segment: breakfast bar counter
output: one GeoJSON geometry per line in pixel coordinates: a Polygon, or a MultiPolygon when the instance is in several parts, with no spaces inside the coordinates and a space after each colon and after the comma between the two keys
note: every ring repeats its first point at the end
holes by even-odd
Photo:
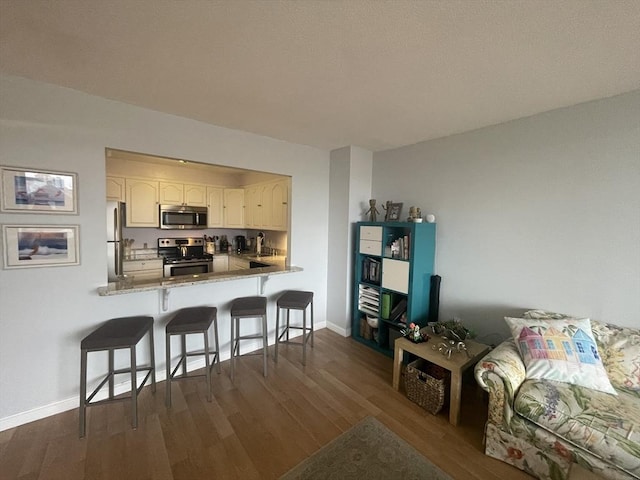
{"type": "Polygon", "coordinates": [[[274,266],[245,269],[213,273],[190,275],[184,275],[166,278],[160,278],[153,280],[135,280],[129,281],[126,279],[116,282],[110,282],[107,286],[99,287],[97,292],[101,296],[106,296],[126,294],[157,290],[164,290],[181,287],[229,281],[240,279],[252,278],[256,278],[264,282],[272,275],[276,275],[299,272],[304,269],[294,266],[286,266],[272,265],[274,266]]]}

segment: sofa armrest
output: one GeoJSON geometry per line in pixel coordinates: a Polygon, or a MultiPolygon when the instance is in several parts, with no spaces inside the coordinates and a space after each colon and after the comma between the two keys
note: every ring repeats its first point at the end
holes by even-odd
{"type": "Polygon", "coordinates": [[[488,421],[509,432],[509,425],[513,416],[513,408],[516,393],[526,377],[526,370],[524,364],[513,340],[507,340],[490,352],[476,364],[474,372],[478,384],[489,393],[489,416],[488,421]]]}

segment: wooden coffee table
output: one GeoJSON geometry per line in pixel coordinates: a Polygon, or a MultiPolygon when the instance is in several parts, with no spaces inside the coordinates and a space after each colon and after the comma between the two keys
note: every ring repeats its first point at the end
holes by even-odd
{"type": "Polygon", "coordinates": [[[393,388],[399,391],[402,361],[405,351],[413,354],[423,359],[439,366],[451,372],[450,403],[449,420],[451,424],[458,425],[460,418],[460,410],[462,379],[462,375],[465,370],[476,363],[490,350],[490,346],[471,340],[465,341],[469,356],[464,351],[452,353],[450,359],[432,347],[439,343],[439,338],[431,338],[428,342],[414,343],[405,338],[399,338],[395,340],[393,379],[393,388]]]}

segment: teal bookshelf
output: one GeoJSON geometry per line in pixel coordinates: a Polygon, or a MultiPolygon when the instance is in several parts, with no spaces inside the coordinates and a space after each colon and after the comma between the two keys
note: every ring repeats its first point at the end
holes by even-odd
{"type": "Polygon", "coordinates": [[[353,292],[352,335],[356,340],[393,357],[393,340],[398,337],[400,330],[410,323],[426,326],[428,317],[431,277],[434,273],[436,224],[430,223],[396,222],[358,222],[356,226],[355,259],[353,292]],[[367,316],[378,328],[372,329],[367,322],[367,316]]]}

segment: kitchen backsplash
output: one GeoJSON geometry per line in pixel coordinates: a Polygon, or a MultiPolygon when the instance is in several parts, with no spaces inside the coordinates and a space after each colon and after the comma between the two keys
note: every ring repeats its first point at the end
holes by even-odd
{"type": "MultiPolygon", "coordinates": [[[[187,237],[212,237],[225,235],[230,242],[235,236],[242,235],[251,240],[251,248],[255,250],[255,239],[259,230],[214,229],[196,230],[165,230],[145,228],[129,228],[125,227],[123,230],[123,238],[132,239],[133,241],[130,246],[132,252],[140,250],[143,251],[157,248],[157,238],[164,238],[187,237]]],[[[287,251],[287,233],[279,231],[262,231],[265,235],[264,246],[282,251],[287,251]]]]}

